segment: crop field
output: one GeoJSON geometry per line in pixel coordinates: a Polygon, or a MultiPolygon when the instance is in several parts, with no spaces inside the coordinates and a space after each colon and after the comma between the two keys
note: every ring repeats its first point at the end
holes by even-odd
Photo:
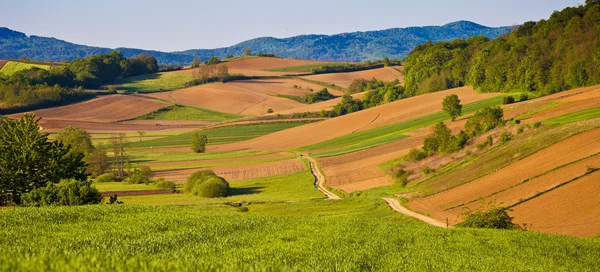
{"type": "Polygon", "coordinates": [[[596,108],[592,108],[579,111],[559,116],[548,119],[543,122],[550,124],[562,124],[580,121],[600,118],[600,107],[596,108]]]}
{"type": "Polygon", "coordinates": [[[162,108],[152,112],[136,118],[136,119],[141,120],[192,120],[203,121],[222,122],[234,120],[242,118],[243,116],[232,114],[213,111],[210,110],[180,105],[175,105],[163,108],[162,108]]]}
{"type": "Polygon", "coordinates": [[[250,212],[242,213],[236,208],[220,205],[154,207],[133,205],[35,208],[12,208],[0,210],[0,244],[5,245],[0,270],[36,270],[41,267],[60,270],[102,269],[107,270],[260,270],[263,266],[279,270],[390,270],[417,271],[436,269],[461,270],[465,269],[494,271],[507,269],[540,271],[557,270],[586,270],[597,265],[600,249],[598,240],[546,235],[533,232],[514,232],[487,230],[455,229],[449,230],[429,226],[391,211],[382,201],[374,203],[357,200],[327,201],[314,200],[293,203],[255,204],[248,206],[250,212]]]}
{"type": "Polygon", "coordinates": [[[342,64],[344,63],[339,63],[335,62],[337,63],[322,63],[306,65],[295,66],[291,66],[280,68],[275,68],[267,69],[267,71],[274,72],[287,72],[306,73],[310,73],[313,69],[318,68],[324,65],[329,64],[342,64]]]}
{"type": "MultiPolygon", "coordinates": [[[[206,135],[209,140],[208,144],[219,144],[236,142],[250,139],[287,129],[307,124],[307,122],[282,122],[280,123],[276,123],[254,124],[238,126],[222,127],[211,129],[201,130],[200,133],[206,135]]],[[[187,145],[189,146],[192,133],[184,133],[146,141],[136,142],[130,142],[127,146],[131,148],[168,147],[187,145]]]]}
{"type": "Polygon", "coordinates": [[[401,84],[404,80],[403,75],[396,69],[392,67],[386,67],[382,68],[355,72],[341,73],[321,74],[317,75],[305,76],[306,79],[320,81],[332,84],[346,88],[350,85],[353,80],[361,78],[366,79],[376,78],[385,82],[390,82],[397,79],[401,84]]]}
{"type": "Polygon", "coordinates": [[[161,72],[153,74],[143,75],[133,77],[125,78],[116,82],[117,89],[132,93],[136,92],[143,93],[147,93],[180,89],[184,88],[186,83],[194,79],[192,76],[175,72],[161,72]]]}
{"type": "Polygon", "coordinates": [[[12,61],[8,61],[1,67],[0,68],[0,73],[9,76],[17,72],[22,70],[26,70],[34,67],[46,70],[50,70],[50,65],[28,63],[25,63],[12,61]]]}

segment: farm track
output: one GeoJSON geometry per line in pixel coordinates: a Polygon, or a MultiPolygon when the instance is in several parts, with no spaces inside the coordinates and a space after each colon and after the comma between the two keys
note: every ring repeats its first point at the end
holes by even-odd
{"type": "Polygon", "coordinates": [[[301,156],[309,161],[309,165],[311,169],[311,172],[315,178],[315,185],[318,190],[325,194],[325,196],[329,199],[337,200],[341,199],[340,197],[331,192],[324,186],[325,184],[325,179],[318,167],[316,160],[315,160],[306,154],[302,153],[301,156]]]}
{"type": "Polygon", "coordinates": [[[434,219],[418,213],[409,210],[401,205],[398,200],[391,198],[382,198],[392,209],[398,212],[403,214],[417,219],[434,226],[439,227],[447,227],[447,225],[434,219]]]}

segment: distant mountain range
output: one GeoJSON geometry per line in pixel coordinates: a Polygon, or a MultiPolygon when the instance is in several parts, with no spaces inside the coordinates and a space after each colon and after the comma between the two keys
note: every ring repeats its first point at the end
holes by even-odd
{"type": "MultiPolygon", "coordinates": [[[[129,48],[118,48],[127,58],[144,52],[155,57],[160,64],[175,63],[189,64],[195,56],[205,60],[213,56],[223,58],[228,55],[241,56],[245,48],[251,49],[253,53],[272,53],[281,57],[317,60],[340,61],[361,61],[379,59],[384,57],[395,58],[405,57],[417,45],[430,41],[447,41],[455,39],[481,35],[494,38],[510,32],[512,28],[506,27],[491,28],[467,21],[459,21],[441,26],[436,26],[397,28],[375,31],[345,33],[333,35],[303,35],[282,39],[270,37],[265,37],[249,40],[229,47],[214,49],[194,49],[176,52],[166,52],[129,48]]],[[[23,56],[35,61],[65,61],[97,54],[107,53],[114,49],[80,45],[53,38],[43,37],[26,34],[6,28],[0,26],[0,59],[17,59],[23,56]]]]}

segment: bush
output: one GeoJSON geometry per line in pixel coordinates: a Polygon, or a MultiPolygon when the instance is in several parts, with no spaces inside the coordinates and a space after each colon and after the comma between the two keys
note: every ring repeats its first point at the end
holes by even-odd
{"type": "Polygon", "coordinates": [[[520,102],[525,101],[526,101],[530,98],[528,98],[528,94],[524,94],[526,93],[522,94],[521,93],[519,100],[520,102]]]}
{"type": "Polygon", "coordinates": [[[102,201],[102,197],[99,191],[95,188],[91,186],[91,182],[87,181],[80,181],[73,179],[63,180],[56,184],[49,183],[46,187],[41,187],[33,190],[23,195],[22,198],[24,206],[54,206],[63,205],[67,206],[91,204],[97,204],[102,201]]]}
{"type": "Polygon", "coordinates": [[[269,108],[267,111],[267,113],[273,113],[274,112],[272,108],[269,108]]]}
{"type": "Polygon", "coordinates": [[[488,211],[483,211],[479,209],[474,211],[470,211],[464,214],[468,217],[464,221],[456,225],[460,227],[481,228],[498,229],[522,230],[522,227],[512,222],[513,218],[509,216],[508,212],[508,208],[500,207],[494,207],[488,211]]]}
{"type": "Polygon", "coordinates": [[[229,188],[229,184],[223,179],[219,177],[212,177],[201,183],[198,184],[194,190],[194,194],[203,197],[211,198],[220,197],[226,197],[228,193],[229,188]]]}
{"type": "Polygon", "coordinates": [[[503,98],[503,104],[511,104],[515,102],[515,101],[514,97],[510,96],[507,96],[503,98]]]}
{"type": "Polygon", "coordinates": [[[523,133],[525,128],[524,126],[520,126],[517,130],[517,132],[515,133],[519,134],[523,133]]]}
{"type": "Polygon", "coordinates": [[[163,179],[165,178],[159,178],[155,183],[156,187],[159,189],[168,189],[175,190],[177,185],[175,182],[170,181],[163,179]]]}
{"type": "Polygon", "coordinates": [[[414,148],[412,149],[411,149],[409,153],[404,157],[406,161],[413,162],[415,162],[423,160],[428,157],[426,153],[421,150],[414,148]]]}
{"type": "Polygon", "coordinates": [[[429,174],[434,173],[437,171],[434,169],[430,167],[426,166],[421,169],[421,173],[426,175],[429,174]]]}
{"type": "Polygon", "coordinates": [[[478,111],[472,116],[468,118],[465,127],[466,132],[471,136],[475,136],[480,135],[495,128],[503,123],[503,110],[498,107],[489,107],[478,111]]]}
{"type": "Polygon", "coordinates": [[[401,186],[406,186],[408,183],[409,182],[408,177],[410,176],[411,172],[405,170],[401,167],[394,173],[394,177],[403,185],[401,186]]]}
{"type": "Polygon", "coordinates": [[[512,138],[512,134],[510,132],[504,131],[500,134],[499,139],[500,143],[504,143],[509,142],[512,138]]]}
{"type": "Polygon", "coordinates": [[[535,122],[533,125],[533,128],[537,128],[536,129],[540,127],[541,127],[542,123],[538,121],[539,122],[535,122]]]}
{"type": "Polygon", "coordinates": [[[103,174],[95,178],[94,181],[95,182],[101,183],[106,182],[112,182],[116,181],[116,177],[114,173],[110,172],[103,174]]]}
{"type": "Polygon", "coordinates": [[[140,165],[139,168],[135,168],[132,172],[130,172],[129,182],[135,184],[142,184],[140,183],[148,184],[150,183],[150,179],[152,174],[152,172],[151,168],[145,165],[140,165]]]}
{"type": "Polygon", "coordinates": [[[491,135],[490,136],[489,135],[485,141],[478,144],[475,146],[479,149],[482,149],[486,147],[494,145],[493,144],[493,139],[491,135]]]}

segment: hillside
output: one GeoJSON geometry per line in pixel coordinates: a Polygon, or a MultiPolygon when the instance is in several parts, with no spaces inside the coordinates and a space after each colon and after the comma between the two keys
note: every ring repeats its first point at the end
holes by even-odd
{"type": "MultiPolygon", "coordinates": [[[[360,61],[378,59],[385,57],[394,58],[405,57],[415,46],[430,41],[444,41],[481,35],[492,38],[511,32],[508,27],[491,28],[465,21],[461,21],[439,26],[397,28],[375,31],[346,33],[333,35],[304,35],[281,39],[270,37],[265,37],[249,40],[229,47],[214,49],[195,49],[178,52],[166,52],[129,48],[118,48],[127,58],[144,52],[156,58],[160,64],[175,63],[189,64],[194,57],[200,57],[203,61],[215,55],[223,59],[229,54],[237,56],[241,55],[245,48],[249,48],[254,52],[273,53],[280,57],[335,61],[360,61]]],[[[29,36],[23,33],[6,28],[0,28],[0,59],[17,59],[23,56],[33,60],[44,61],[58,61],[71,60],[97,54],[108,54],[112,49],[75,44],[54,38],[42,37],[33,35],[29,36]]]]}

